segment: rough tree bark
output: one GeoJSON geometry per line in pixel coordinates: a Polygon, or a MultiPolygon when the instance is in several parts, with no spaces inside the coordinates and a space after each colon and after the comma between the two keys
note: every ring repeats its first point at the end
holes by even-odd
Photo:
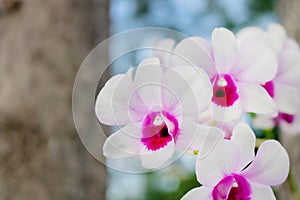
{"type": "Polygon", "coordinates": [[[72,119],[71,104],[71,96],[73,83],[77,69],[89,51],[99,42],[107,37],[108,31],[108,0],[28,0],[24,1],[18,0],[0,0],[0,199],[7,200],[56,200],[104,199],[105,187],[105,167],[90,156],[81,143],[75,131],[72,119]]]}
{"type": "MultiPolygon", "coordinates": [[[[300,190],[300,135],[296,136],[288,136],[288,134],[284,134],[282,138],[284,146],[286,147],[290,157],[291,163],[291,175],[292,179],[289,185],[287,181],[285,184],[278,188],[278,199],[287,200],[299,200],[300,198],[299,194],[300,190]],[[292,182],[293,187],[290,186],[292,182]]],[[[283,25],[287,30],[289,36],[295,39],[300,43],[300,0],[279,0],[278,2],[277,9],[283,25]]]]}

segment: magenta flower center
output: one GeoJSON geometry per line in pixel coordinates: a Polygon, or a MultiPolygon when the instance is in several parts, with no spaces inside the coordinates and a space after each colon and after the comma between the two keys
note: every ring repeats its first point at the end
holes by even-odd
{"type": "Polygon", "coordinates": [[[237,92],[237,88],[232,77],[230,75],[224,74],[222,75],[218,75],[214,76],[212,80],[213,86],[213,94],[212,101],[216,104],[220,106],[225,107],[232,106],[239,96],[237,92]]]}
{"type": "Polygon", "coordinates": [[[214,188],[212,193],[213,199],[214,200],[251,200],[251,189],[250,185],[246,179],[242,176],[236,174],[232,174],[232,175],[226,177],[221,180],[214,188]]]}
{"type": "Polygon", "coordinates": [[[279,113],[278,115],[274,120],[276,124],[279,124],[280,121],[284,121],[289,124],[292,124],[293,123],[295,119],[293,118],[295,118],[294,115],[289,114],[285,113],[279,113]]]}
{"type": "Polygon", "coordinates": [[[179,128],[177,119],[173,116],[169,114],[166,112],[152,112],[146,116],[143,122],[142,129],[143,136],[141,140],[144,145],[150,150],[156,151],[164,147],[170,142],[173,140],[176,141],[179,128]]]}
{"type": "Polygon", "coordinates": [[[268,93],[273,99],[274,95],[274,85],[272,81],[268,81],[270,82],[267,82],[263,85],[262,85],[268,93]]]}

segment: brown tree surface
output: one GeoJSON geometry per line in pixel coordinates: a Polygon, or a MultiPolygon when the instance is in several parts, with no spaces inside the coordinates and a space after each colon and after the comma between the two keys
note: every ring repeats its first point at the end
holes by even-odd
{"type": "Polygon", "coordinates": [[[76,71],[87,54],[96,44],[107,37],[108,31],[108,0],[0,0],[0,200],[57,200],[104,199],[105,187],[105,167],[89,155],[77,136],[72,119],[71,102],[72,87],[76,71]]]}

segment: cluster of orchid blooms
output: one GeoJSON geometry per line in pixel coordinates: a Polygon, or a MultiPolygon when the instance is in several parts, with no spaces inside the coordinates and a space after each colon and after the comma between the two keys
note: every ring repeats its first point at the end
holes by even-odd
{"type": "Polygon", "coordinates": [[[286,133],[299,131],[297,120],[300,120],[298,94],[300,86],[300,52],[298,44],[287,36],[286,32],[280,24],[271,24],[267,31],[257,27],[249,27],[241,30],[236,35],[224,28],[217,28],[213,31],[210,42],[200,37],[193,37],[185,38],[177,44],[171,39],[162,40],[155,45],[152,57],[146,58],[135,68],[130,69],[127,73],[113,76],[102,89],[97,97],[95,109],[98,118],[101,123],[114,126],[123,126],[119,130],[107,138],[103,148],[104,155],[108,158],[116,159],[134,156],[139,156],[143,168],[158,169],[170,160],[175,151],[190,152],[197,157],[196,162],[196,170],[197,180],[203,186],[190,190],[182,199],[221,200],[229,199],[256,200],[269,200],[276,198],[270,186],[279,185],[285,181],[289,172],[289,160],[287,152],[277,140],[267,140],[261,143],[255,155],[256,136],[248,124],[242,121],[242,115],[246,113],[255,113],[254,125],[264,129],[278,126],[286,133]]]}

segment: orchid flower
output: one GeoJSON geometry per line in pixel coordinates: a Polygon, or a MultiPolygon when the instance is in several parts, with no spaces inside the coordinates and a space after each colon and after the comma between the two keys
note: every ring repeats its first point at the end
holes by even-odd
{"type": "MultiPolygon", "coordinates": [[[[216,28],[212,34],[212,45],[204,39],[200,37],[193,37],[182,40],[174,49],[174,55],[180,55],[187,60],[185,61],[205,70],[209,75],[213,88],[212,105],[211,103],[210,110],[215,120],[227,122],[239,118],[242,112],[251,112],[263,114],[273,114],[275,111],[275,106],[272,99],[261,85],[271,80],[275,77],[277,70],[277,62],[274,53],[264,45],[258,42],[246,41],[238,45],[235,35],[230,31],[224,28],[216,28]]],[[[178,56],[174,56],[171,63],[174,65],[185,63],[178,56]]]]}
{"type": "Polygon", "coordinates": [[[274,78],[263,85],[271,97],[273,98],[279,113],[292,115],[296,113],[299,109],[300,101],[297,100],[299,96],[300,78],[300,52],[298,44],[292,39],[288,37],[284,27],[278,24],[270,24],[268,30],[264,31],[263,29],[256,27],[249,27],[241,30],[237,35],[238,41],[257,41],[262,43],[269,47],[274,53],[277,57],[278,65],[278,72],[274,78]]]}
{"type": "Polygon", "coordinates": [[[201,149],[203,145],[213,144],[218,140],[224,137],[218,128],[196,124],[197,115],[208,108],[212,94],[212,88],[209,79],[204,71],[200,69],[196,69],[192,66],[183,66],[170,69],[164,72],[163,68],[160,64],[159,59],[153,57],[143,60],[137,68],[135,74],[131,72],[114,76],[108,81],[97,97],[95,109],[98,120],[104,124],[123,126],[122,128],[108,137],[103,147],[104,155],[109,158],[116,159],[132,156],[139,156],[143,167],[151,169],[160,167],[168,161],[176,150],[184,151],[189,150],[197,150],[201,149]]]}
{"type": "Polygon", "coordinates": [[[196,162],[196,173],[198,182],[202,184],[202,186],[191,190],[181,199],[186,200],[234,200],[238,199],[249,200],[269,200],[276,199],[270,186],[278,185],[284,182],[287,177],[289,170],[289,159],[286,150],[282,147],[280,143],[274,140],[269,140],[262,143],[259,148],[256,155],[254,154],[255,142],[255,135],[248,125],[241,123],[235,127],[231,140],[227,140],[219,141],[209,154],[205,156],[199,155],[196,162]]]}

